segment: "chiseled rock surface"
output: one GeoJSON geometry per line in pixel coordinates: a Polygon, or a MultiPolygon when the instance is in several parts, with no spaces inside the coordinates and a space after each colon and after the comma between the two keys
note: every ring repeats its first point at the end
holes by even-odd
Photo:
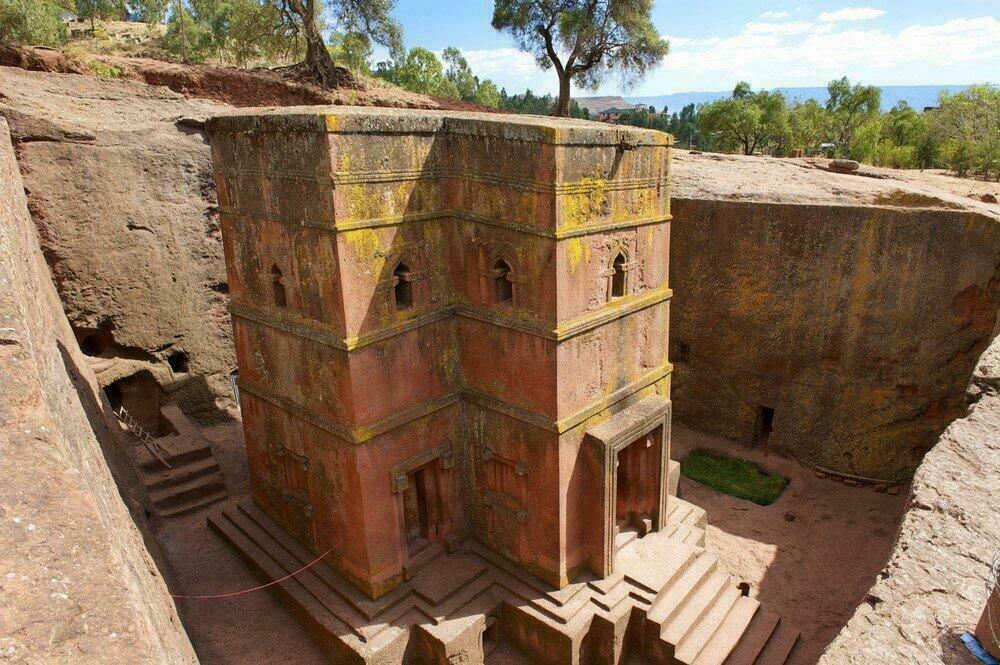
{"type": "Polygon", "coordinates": [[[750,444],[760,406],[773,408],[773,427],[766,448],[812,465],[890,482],[906,482],[949,423],[965,414],[965,392],[976,363],[996,333],[1000,301],[1000,205],[983,203],[979,196],[999,186],[935,174],[864,167],[862,175],[828,172],[823,162],[723,155],[693,155],[680,150],[674,159],[671,237],[671,361],[675,363],[672,390],[675,418],[692,428],[750,444]]]}
{"type": "Polygon", "coordinates": [[[975,629],[987,600],[989,567],[1000,548],[1000,390],[1000,337],[981,358],[969,394],[975,401],[966,417],[952,423],[924,459],[914,479],[907,513],[902,523],[898,542],[884,570],[847,626],[831,644],[820,661],[827,664],[936,663],[977,663],[957,639],[958,634],[975,629]]]}
{"type": "Polygon", "coordinates": [[[76,344],[38,245],[5,121],[0,117],[0,467],[4,475],[0,487],[0,659],[16,662],[189,663],[197,661],[166,588],[117,488],[109,468],[127,468],[127,445],[110,425],[94,376],[76,344]]]}
{"type": "Polygon", "coordinates": [[[209,416],[231,403],[227,374],[234,362],[227,306],[228,298],[209,145],[199,126],[206,117],[230,107],[215,102],[188,99],[166,88],[131,81],[107,80],[73,74],[55,74],[0,67],[0,114],[8,118],[39,238],[70,323],[83,333],[110,326],[116,347],[107,354],[118,360],[98,364],[102,385],[142,369],[149,370],[187,412],[209,416]],[[189,355],[189,370],[184,376],[171,373],[166,358],[179,350],[189,355]]]}

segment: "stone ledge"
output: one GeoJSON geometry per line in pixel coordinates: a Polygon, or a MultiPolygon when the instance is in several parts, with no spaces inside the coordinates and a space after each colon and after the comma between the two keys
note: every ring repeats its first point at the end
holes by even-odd
{"type": "Polygon", "coordinates": [[[421,134],[453,133],[457,135],[488,136],[509,140],[534,142],[553,145],[610,146],[666,146],[672,143],[670,135],[654,130],[616,126],[585,120],[526,115],[368,107],[326,106],[241,109],[237,112],[217,115],[205,121],[208,133],[256,133],[421,134]]]}

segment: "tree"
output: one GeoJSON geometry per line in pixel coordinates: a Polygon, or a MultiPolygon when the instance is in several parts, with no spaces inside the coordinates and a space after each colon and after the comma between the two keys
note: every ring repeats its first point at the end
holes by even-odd
{"type": "Polygon", "coordinates": [[[760,91],[754,94],[748,83],[741,82],[735,87],[732,98],[717,101],[701,107],[698,112],[698,124],[702,134],[712,135],[720,148],[727,151],[738,147],[746,156],[771,147],[777,155],[787,143],[789,131],[787,106],[784,96],[779,92],[760,91]]]}
{"type": "Polygon", "coordinates": [[[667,125],[667,131],[673,135],[677,141],[693,146],[700,137],[697,121],[698,112],[695,104],[691,103],[683,107],[679,114],[675,112],[671,117],[667,125]]]}
{"type": "Polygon", "coordinates": [[[331,35],[329,49],[331,56],[335,62],[339,62],[352,71],[367,74],[371,74],[370,63],[373,52],[371,41],[367,35],[358,33],[346,33],[336,32],[331,35]]]}
{"type": "Polygon", "coordinates": [[[479,86],[479,82],[472,72],[467,61],[458,49],[454,47],[446,47],[441,56],[446,67],[445,76],[457,89],[459,98],[465,101],[474,101],[479,86]]]}
{"type": "Polygon", "coordinates": [[[321,20],[325,9],[332,17],[334,22],[341,32],[367,36],[372,42],[392,48],[401,48],[402,35],[400,27],[389,15],[394,6],[394,0],[329,0],[325,7],[322,0],[274,0],[279,8],[283,21],[297,36],[301,32],[304,36],[306,51],[304,60],[291,69],[296,75],[315,81],[325,86],[337,86],[343,78],[334,63],[323,37],[321,20]]]}
{"type": "Polygon", "coordinates": [[[638,81],[653,67],[659,64],[668,52],[669,44],[659,35],[650,18],[652,0],[495,0],[492,25],[495,29],[510,34],[522,49],[533,53],[539,66],[544,69],[555,69],[559,82],[559,97],[552,114],[558,116],[570,116],[570,85],[572,81],[584,89],[594,89],[612,72],[619,72],[626,87],[638,81]]]}
{"type": "Polygon", "coordinates": [[[82,19],[90,21],[92,35],[95,30],[95,18],[106,18],[116,10],[116,4],[111,0],[76,0],[76,13],[82,19]]]}
{"type": "Polygon", "coordinates": [[[446,76],[441,62],[433,52],[420,46],[408,50],[398,49],[391,54],[391,60],[378,63],[375,75],[409,91],[456,99],[459,99],[459,92],[455,85],[446,76]]]}
{"type": "Polygon", "coordinates": [[[187,5],[180,0],[175,0],[168,22],[162,47],[184,59],[198,62],[214,59],[246,66],[252,61],[268,61],[291,50],[297,54],[301,53],[302,41],[294,42],[294,32],[284,29],[277,6],[272,2],[257,0],[187,0],[187,5]]]}
{"type": "Polygon", "coordinates": [[[848,148],[854,133],[859,127],[879,114],[881,102],[881,90],[875,86],[852,85],[846,76],[828,83],[828,99],[826,105],[834,140],[842,153],[848,148]]]}
{"type": "Polygon", "coordinates": [[[46,0],[0,0],[0,43],[29,43],[56,47],[65,43],[68,37],[68,31],[61,18],[62,12],[73,8],[72,0],[68,2],[53,2],[46,0]]]}
{"type": "Polygon", "coordinates": [[[973,170],[984,178],[989,178],[992,172],[996,170],[996,178],[1000,181],[1000,87],[982,84],[970,86],[966,91],[952,95],[942,92],[938,110],[934,112],[932,123],[935,131],[943,140],[942,155],[951,167],[961,175],[973,170]]]}
{"type": "Polygon", "coordinates": [[[474,101],[477,103],[494,108],[500,108],[501,104],[501,98],[500,93],[497,89],[496,85],[491,79],[485,79],[478,84],[474,101]]]}
{"type": "Polygon", "coordinates": [[[789,123],[791,138],[791,148],[796,149],[801,149],[803,153],[809,155],[818,153],[822,144],[830,139],[829,119],[826,109],[813,99],[809,99],[804,103],[795,103],[789,111],[789,123]]]}

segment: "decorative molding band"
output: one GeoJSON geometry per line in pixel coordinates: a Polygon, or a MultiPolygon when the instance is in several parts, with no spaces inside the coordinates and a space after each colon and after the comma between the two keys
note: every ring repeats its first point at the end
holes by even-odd
{"type": "Polygon", "coordinates": [[[502,327],[556,342],[561,342],[589,332],[620,318],[631,315],[672,298],[672,290],[665,285],[652,290],[618,299],[593,312],[589,312],[561,324],[554,329],[527,319],[513,319],[497,311],[463,302],[434,309],[376,331],[346,338],[324,328],[317,322],[285,313],[279,315],[232,300],[229,309],[232,317],[259,324],[310,340],[343,351],[352,351],[374,344],[456,315],[502,327]]]}
{"type": "Polygon", "coordinates": [[[561,240],[630,228],[635,228],[668,222],[672,220],[672,215],[668,214],[597,225],[568,228],[563,227],[555,230],[540,228],[505,220],[499,220],[456,209],[445,211],[449,217],[468,222],[483,224],[558,241],[561,240]]]}
{"type": "Polygon", "coordinates": [[[259,324],[284,332],[305,338],[323,345],[345,351],[349,350],[345,339],[333,333],[321,328],[314,323],[309,323],[297,317],[293,319],[289,314],[278,315],[251,307],[231,299],[229,306],[230,314],[232,318],[259,324]]]}
{"type": "Polygon", "coordinates": [[[301,172],[285,170],[279,171],[272,171],[254,168],[217,168],[215,173],[227,177],[248,177],[256,179],[263,179],[296,182],[310,182],[330,186],[333,182],[330,171],[324,170],[318,173],[301,172]]]}
{"type": "Polygon", "coordinates": [[[268,171],[253,168],[221,169],[217,172],[226,177],[248,177],[252,179],[261,179],[313,183],[335,187],[339,185],[374,184],[420,180],[439,180],[451,178],[483,184],[543,194],[583,194],[598,191],[624,191],[662,187],[670,183],[667,174],[641,178],[611,179],[591,178],[575,181],[549,182],[513,176],[440,167],[419,169],[338,171],[326,172],[322,174],[288,171],[268,171]]]}
{"type": "Polygon", "coordinates": [[[370,425],[352,428],[316,413],[301,405],[245,378],[239,378],[238,383],[240,389],[278,408],[327,432],[348,443],[357,445],[463,400],[550,432],[561,434],[576,427],[598,413],[653,384],[671,373],[673,368],[669,362],[648,372],[637,380],[559,420],[502,401],[465,386],[462,391],[453,392],[400,411],[370,425]]]}
{"type": "Polygon", "coordinates": [[[552,341],[561,342],[591,331],[615,320],[638,312],[668,300],[672,297],[672,289],[665,285],[655,289],[617,299],[592,312],[588,312],[564,322],[553,329],[541,324],[523,319],[512,319],[504,314],[491,309],[463,302],[456,305],[457,315],[544,338],[552,341]]]}
{"type": "Polygon", "coordinates": [[[262,219],[289,225],[320,229],[335,232],[343,232],[431,221],[445,221],[452,219],[496,227],[553,240],[561,240],[631,228],[635,228],[669,222],[674,218],[671,214],[666,214],[596,225],[567,228],[563,227],[557,230],[547,229],[479,215],[461,210],[444,208],[415,213],[409,213],[379,218],[333,222],[290,218],[271,214],[266,212],[219,206],[220,213],[238,218],[262,219]]]}
{"type": "Polygon", "coordinates": [[[648,372],[635,381],[561,419],[555,420],[548,416],[515,406],[474,390],[466,386],[463,391],[463,397],[474,404],[521,421],[544,430],[561,434],[578,426],[593,416],[664,378],[672,372],[673,366],[669,362],[648,372]]]}
{"type": "Polygon", "coordinates": [[[454,404],[460,401],[460,393],[454,392],[413,406],[393,414],[370,425],[352,428],[320,414],[316,414],[305,407],[262,386],[241,377],[238,381],[240,389],[294,416],[330,433],[348,443],[361,444],[375,437],[454,404]]]}
{"type": "Polygon", "coordinates": [[[400,170],[335,171],[332,172],[332,180],[335,186],[341,184],[360,184],[409,181],[416,180],[437,180],[448,175],[448,169],[439,167],[431,168],[400,170]]]}
{"type": "Polygon", "coordinates": [[[634,382],[619,389],[606,397],[595,402],[560,420],[555,423],[560,434],[582,424],[591,417],[630,396],[654,384],[672,373],[673,366],[670,362],[664,364],[651,370],[634,382]]]}
{"type": "Polygon", "coordinates": [[[373,332],[346,338],[324,328],[318,323],[308,319],[287,314],[277,315],[272,312],[258,309],[235,301],[230,302],[230,312],[233,317],[260,324],[311,340],[342,351],[352,351],[382,341],[447,318],[454,314],[455,308],[449,305],[431,310],[373,332]]]}
{"type": "Polygon", "coordinates": [[[589,332],[620,318],[631,315],[671,299],[672,291],[667,285],[656,289],[618,299],[593,312],[587,313],[567,321],[553,329],[539,323],[524,319],[513,319],[497,311],[463,302],[434,309],[370,333],[345,338],[323,327],[317,322],[285,313],[281,314],[255,308],[234,300],[230,301],[230,313],[233,318],[259,324],[310,340],[343,351],[352,351],[374,344],[456,315],[557,342],[561,342],[589,332]]]}

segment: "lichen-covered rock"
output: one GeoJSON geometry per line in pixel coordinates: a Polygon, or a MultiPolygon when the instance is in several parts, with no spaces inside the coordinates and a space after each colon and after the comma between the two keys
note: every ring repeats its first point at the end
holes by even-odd
{"type": "MultiPolygon", "coordinates": [[[[112,476],[132,473],[127,444],[109,417],[94,376],[76,344],[38,245],[35,227],[31,222],[5,121],[0,117],[0,468],[4,471],[0,489],[0,660],[39,662],[135,663],[142,662],[193,663],[195,656],[165,586],[112,476]]],[[[127,491],[124,498],[133,503],[136,497],[127,491]]]]}
{"type": "MultiPolygon", "coordinates": [[[[963,632],[974,630],[984,609],[991,586],[990,566],[1000,549],[1000,490],[1000,393],[978,392],[979,398],[966,417],[951,423],[925,458],[914,478],[908,511],[901,525],[898,541],[888,563],[849,623],[830,645],[820,662],[829,664],[914,663],[976,663],[957,637],[963,632]]],[[[994,386],[1000,381],[1000,338],[986,351],[975,373],[980,380],[994,386]]]]}

